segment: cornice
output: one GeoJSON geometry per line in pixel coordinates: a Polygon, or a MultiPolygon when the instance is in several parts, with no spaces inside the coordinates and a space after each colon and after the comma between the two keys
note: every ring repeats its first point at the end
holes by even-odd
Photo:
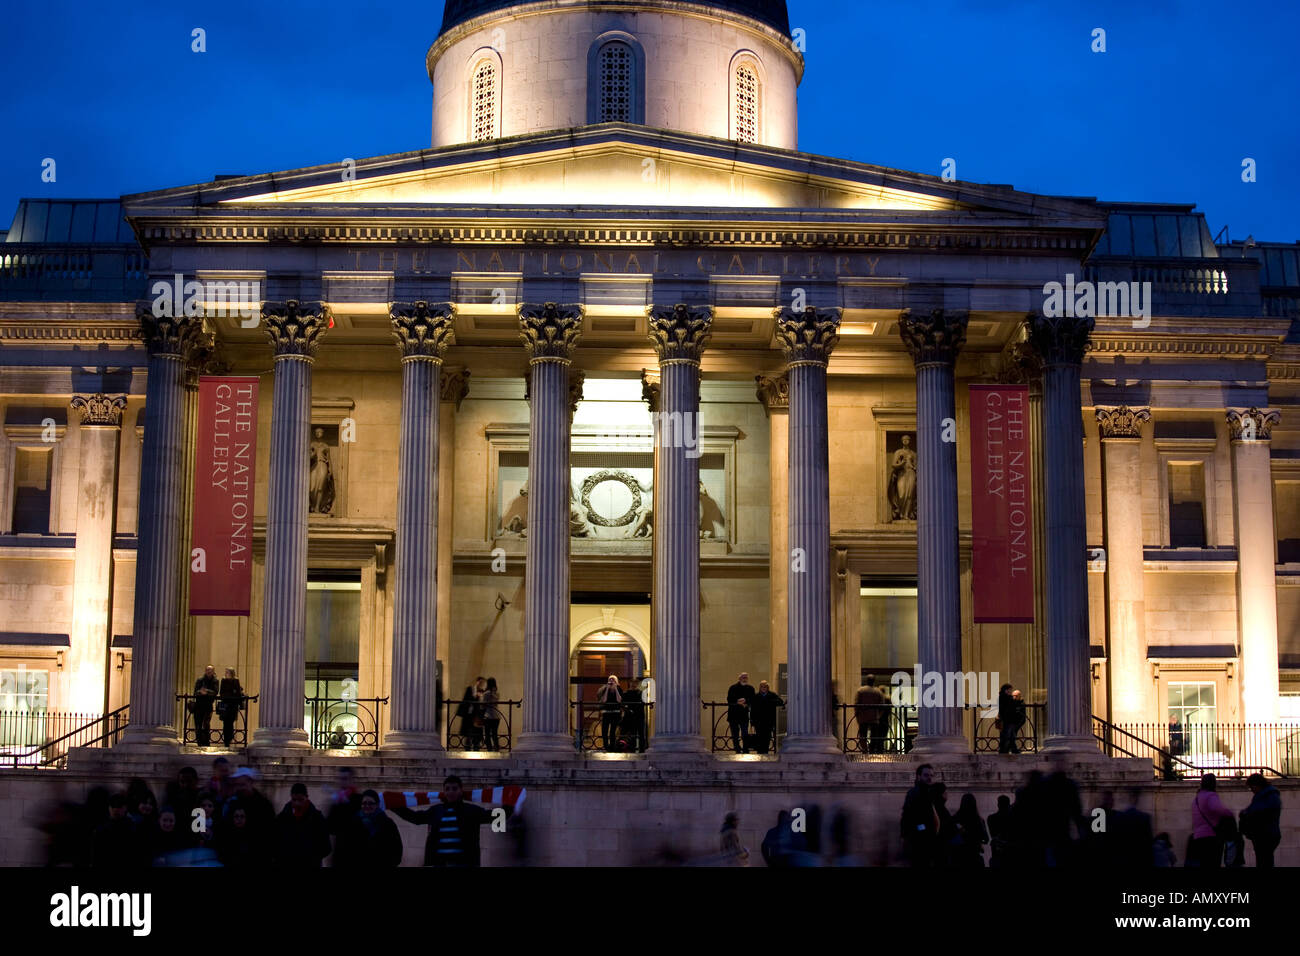
{"type": "Polygon", "coordinates": [[[1112,334],[1094,332],[1086,357],[1094,357],[1102,353],[1120,354],[1173,355],[1215,355],[1221,357],[1252,359],[1268,359],[1279,347],[1279,338],[1245,334],[1241,335],[1226,335],[1221,332],[1202,334],[1185,332],[1176,337],[1112,334]]]}
{"type": "Polygon", "coordinates": [[[22,320],[0,320],[0,342],[73,342],[120,343],[140,346],[139,325],[135,321],[63,319],[57,315],[42,319],[22,320]]]}

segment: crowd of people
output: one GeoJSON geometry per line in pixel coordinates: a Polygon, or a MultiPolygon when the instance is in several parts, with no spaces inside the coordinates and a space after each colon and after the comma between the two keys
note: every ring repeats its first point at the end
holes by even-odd
{"type": "Polygon", "coordinates": [[[400,866],[404,851],[401,834],[391,815],[429,828],[424,860],[426,866],[477,867],[480,863],[479,827],[491,820],[490,810],[466,802],[460,777],[447,776],[439,793],[440,803],[429,808],[385,807],[378,792],[358,789],[352,768],[339,768],[336,787],[321,808],[312,801],[305,783],[293,783],[289,800],[279,812],[257,786],[258,774],[249,767],[232,768],[225,756],[213,760],[211,777],[202,784],[194,767],[184,767],[166,786],[160,801],[144,780],[133,779],[123,793],[95,787],[84,804],[62,804],[44,827],[49,837],[49,863],[53,866],[87,866],[106,869],[150,867],[273,867],[291,869],[333,867],[359,870],[400,866]]]}

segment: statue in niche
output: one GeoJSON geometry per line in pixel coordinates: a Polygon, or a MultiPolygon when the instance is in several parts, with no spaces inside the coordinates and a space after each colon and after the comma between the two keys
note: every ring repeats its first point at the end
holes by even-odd
{"type": "Polygon", "coordinates": [[[527,481],[520,488],[516,497],[512,500],[502,516],[500,524],[502,533],[515,534],[521,537],[526,537],[528,516],[527,481]]]}
{"type": "Polygon", "coordinates": [[[911,446],[912,436],[904,433],[901,437],[901,446],[893,453],[888,486],[888,500],[890,505],[892,520],[916,521],[917,457],[916,452],[911,446]]]}
{"type": "Polygon", "coordinates": [[[701,479],[699,486],[700,533],[702,538],[710,538],[721,537],[725,532],[725,521],[721,508],[715,499],[710,496],[704,483],[701,479]]]}
{"type": "Polygon", "coordinates": [[[591,526],[581,507],[576,489],[571,484],[570,505],[570,537],[593,537],[591,526]]]}
{"type": "Polygon", "coordinates": [[[309,512],[319,514],[332,514],[336,496],[335,480],[332,464],[332,446],[326,439],[324,428],[318,426],[313,429],[313,439],[309,445],[309,512]]]}

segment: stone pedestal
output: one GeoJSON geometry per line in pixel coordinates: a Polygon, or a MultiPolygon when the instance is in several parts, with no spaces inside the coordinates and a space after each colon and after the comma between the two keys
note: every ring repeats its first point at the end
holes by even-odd
{"type": "Polygon", "coordinates": [[[569,733],[570,505],[571,491],[569,370],[573,351],[581,335],[582,306],[520,304],[519,313],[521,336],[530,361],[530,409],[527,553],[525,575],[525,681],[522,710],[523,726],[515,750],[522,753],[570,753],[574,745],[569,733]]]}
{"type": "Polygon", "coordinates": [[[320,304],[292,301],[263,304],[263,316],[274,353],[274,374],[267,511],[267,526],[258,722],[251,743],[258,748],[299,749],[309,747],[304,721],[305,637],[309,495],[309,451],[311,420],[311,375],[315,352],[328,320],[320,304]]]}
{"type": "Polygon", "coordinates": [[[1231,409],[1226,414],[1232,441],[1234,514],[1238,555],[1238,601],[1241,642],[1241,695],[1245,723],[1275,723],[1278,719],[1278,636],[1276,570],[1276,538],[1270,453],[1271,429],[1281,418],[1277,410],[1231,409]]]}
{"type": "Polygon", "coordinates": [[[1047,604],[1048,732],[1044,747],[1045,751],[1069,751],[1085,756],[1099,753],[1092,733],[1083,444],[1080,370],[1093,325],[1092,318],[1048,317],[1035,313],[1027,317],[1029,343],[1042,360],[1044,384],[1044,456],[1046,471],[1047,604]]]}
{"type": "Polygon", "coordinates": [[[777,335],[782,344],[789,383],[789,430],[788,553],[783,557],[787,571],[789,682],[787,705],[787,734],[781,748],[781,759],[828,758],[841,752],[830,725],[830,703],[832,671],[830,570],[829,461],[827,371],[830,355],[839,338],[840,310],[809,308],[801,312],[783,308],[776,311],[777,335]]]}
{"type": "Polygon", "coordinates": [[[1142,504],[1142,478],[1140,462],[1142,424],[1150,419],[1149,408],[1099,407],[1095,411],[1102,443],[1105,493],[1105,546],[1109,627],[1110,720],[1117,724],[1150,723],[1161,719],[1154,707],[1151,677],[1146,655],[1142,504]]]}
{"type": "Polygon", "coordinates": [[[434,753],[443,749],[437,731],[435,669],[437,633],[439,497],[440,370],[446,351],[454,340],[452,326],[453,306],[419,302],[394,304],[391,311],[392,331],[402,354],[402,399],[399,444],[391,715],[383,749],[401,752],[434,753]]]}
{"type": "MultiPolygon", "coordinates": [[[[921,671],[942,673],[944,686],[949,686],[947,675],[962,672],[957,462],[955,441],[944,441],[945,429],[955,436],[955,363],[966,336],[968,312],[937,309],[918,316],[906,311],[900,319],[899,332],[915,364],[917,379],[917,532],[918,561],[918,654],[921,671]]],[[[968,752],[960,706],[924,707],[918,708],[919,728],[913,751],[919,755],[968,752]]]]}
{"type": "Polygon", "coordinates": [[[711,309],[679,305],[649,309],[649,332],[660,362],[660,409],[655,430],[658,482],[655,488],[655,544],[653,584],[655,670],[658,693],[655,708],[656,729],[649,748],[652,754],[706,751],[700,732],[700,512],[699,449],[687,447],[685,437],[699,435],[700,359],[710,337],[711,309]]]}
{"type": "Polygon", "coordinates": [[[132,656],[130,722],[117,749],[175,748],[180,743],[175,722],[175,653],[181,610],[178,568],[181,536],[184,465],[185,403],[184,381],[186,356],[198,332],[198,322],[194,319],[155,316],[144,306],[137,313],[150,356],[146,397],[144,444],[142,450],[132,656]]]}

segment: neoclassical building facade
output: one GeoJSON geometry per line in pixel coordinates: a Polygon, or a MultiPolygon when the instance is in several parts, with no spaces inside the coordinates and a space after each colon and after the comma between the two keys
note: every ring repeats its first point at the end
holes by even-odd
{"type": "MultiPolygon", "coordinates": [[[[803,66],[782,1],[452,0],[426,61],[433,92],[431,149],[88,202],[24,201],[0,246],[0,670],[4,708],[102,714],[130,704],[129,745],[174,747],[183,713],[177,702],[208,664],[235,669],[249,694],[252,744],[273,750],[320,745],[307,698],[385,699],[374,719],[386,750],[440,749],[449,700],[481,674],[521,705],[511,720],[516,751],[572,749],[573,706],[607,676],[656,679],[654,751],[707,750],[708,711],[742,670],[788,697],[782,754],[837,753],[832,695],[848,701],[867,673],[994,672],[1046,708],[1045,745],[1095,751],[1092,714],[1118,724],[1273,723],[1300,716],[1300,245],[1216,242],[1195,207],[1052,197],[798,152],[795,97],[803,66]],[[972,612],[970,384],[1029,385],[1036,594],[1032,623],[975,624],[972,612]],[[247,615],[190,615],[198,381],[213,374],[257,378],[251,605],[247,615]],[[1120,283],[1134,295],[1124,310],[1054,309],[1051,292],[1120,283]],[[158,283],[202,286],[195,307],[158,314],[158,283]],[[241,315],[211,291],[243,285],[256,301],[241,315]]],[[[923,707],[916,744],[922,753],[969,750],[960,712],[923,707]]]]}

